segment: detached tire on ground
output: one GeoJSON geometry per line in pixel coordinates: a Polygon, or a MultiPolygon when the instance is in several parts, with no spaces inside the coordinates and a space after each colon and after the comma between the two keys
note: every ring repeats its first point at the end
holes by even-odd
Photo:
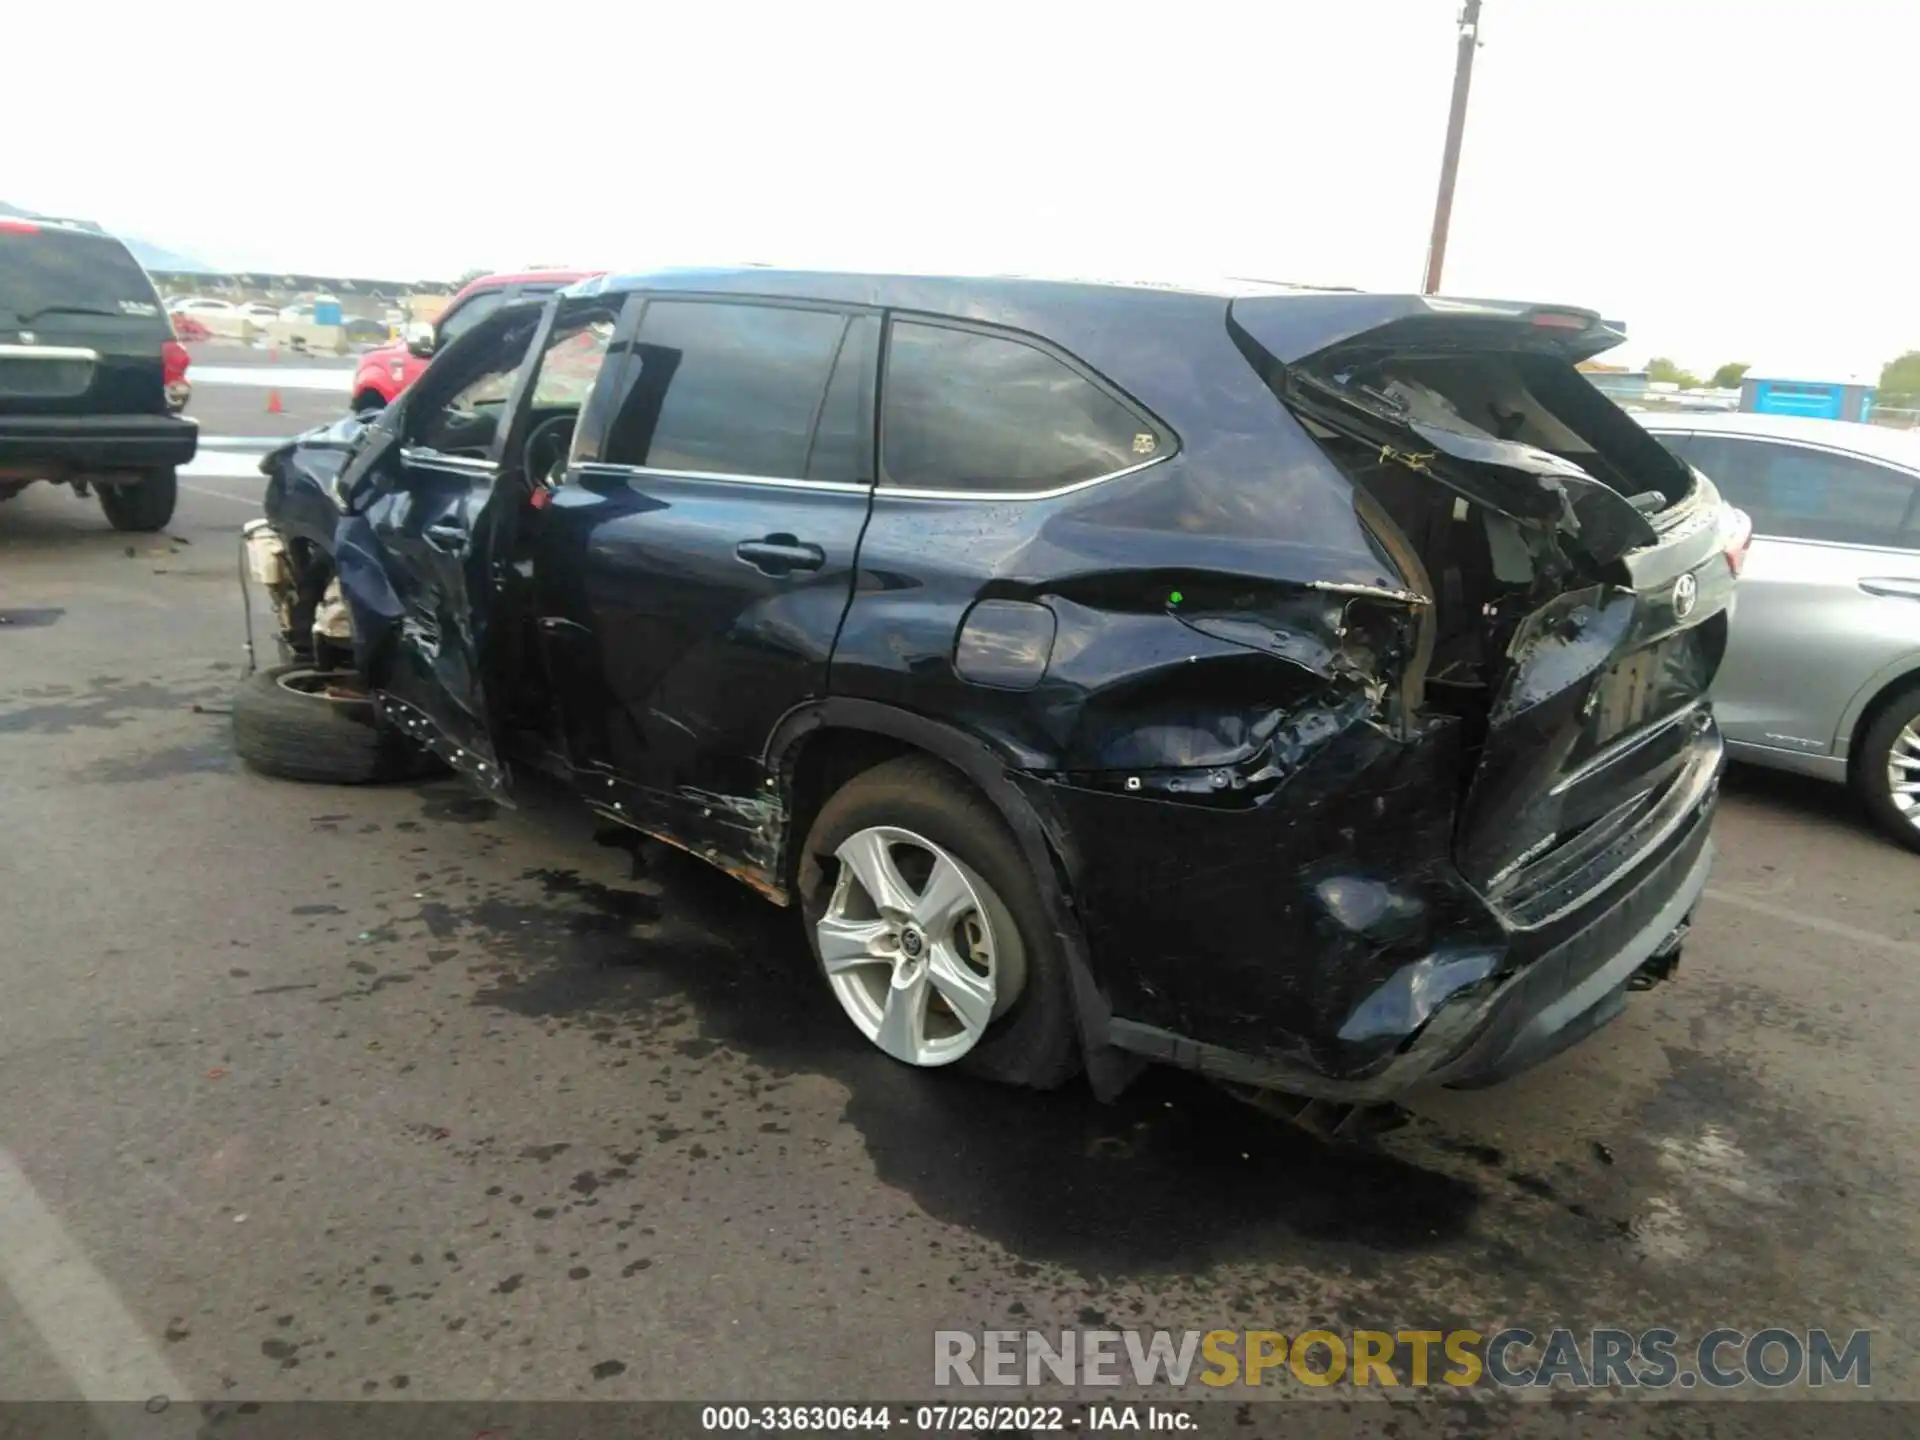
{"type": "Polygon", "coordinates": [[[103,486],[97,492],[103,512],[114,530],[147,533],[159,531],[170,522],[176,506],[178,489],[177,474],[172,468],[149,473],[134,484],[103,486]]]}
{"type": "Polygon", "coordinates": [[[797,881],[806,933],[831,991],[855,1028],[894,1059],[927,1068],[950,1064],[990,1080],[1045,1089],[1060,1086],[1081,1069],[1067,970],[1024,857],[998,810],[951,769],[929,757],[893,760],[854,777],[823,805],[804,842],[797,881]]]}
{"type": "Polygon", "coordinates": [[[1870,813],[1885,835],[1908,848],[1920,852],[1920,787],[1920,777],[1920,686],[1912,686],[1891,699],[1866,732],[1854,762],[1852,781],[1870,813]]]}
{"type": "Polygon", "coordinates": [[[241,681],[232,700],[234,746],[242,761],[259,773],[300,782],[331,784],[362,784],[416,778],[434,769],[429,755],[377,720],[370,698],[340,694],[338,682],[348,678],[314,670],[310,665],[292,664],[261,669],[241,681]]]}

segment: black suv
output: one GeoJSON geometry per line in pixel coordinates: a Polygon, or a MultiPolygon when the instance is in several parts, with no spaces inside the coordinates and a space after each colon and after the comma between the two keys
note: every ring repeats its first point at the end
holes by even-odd
{"type": "Polygon", "coordinates": [[[558,775],[603,816],[699,854],[802,916],[826,985],[859,1032],[898,1060],[1049,1086],[1085,1067],[1104,1094],[1148,1056],[1246,1087],[1361,1104],[1425,1083],[1486,1084],[1535,1063],[1615,1016],[1626,994],[1668,973],[1706,879],[1723,746],[1706,701],[1734,595],[1736,513],[1575,370],[1622,335],[1581,309],[1238,285],[1202,290],[1044,281],[745,271],[600,278],[497,313],[447,348],[401,402],[368,425],[346,420],[269,455],[267,513],[244,540],[277,611],[285,662],[248,679],[234,705],[237,746],[256,768],[303,779],[356,780],[408,773],[427,750],[504,799],[516,764],[558,775]]]}
{"type": "Polygon", "coordinates": [[[172,415],[166,395],[163,347],[174,340],[171,326],[148,275],[119,240],[94,230],[64,222],[0,216],[0,500],[11,498],[37,479],[69,484],[81,495],[97,488],[103,510],[115,529],[155,532],[170,521],[176,501],[176,467],[192,459],[198,442],[196,423],[172,415]]]}

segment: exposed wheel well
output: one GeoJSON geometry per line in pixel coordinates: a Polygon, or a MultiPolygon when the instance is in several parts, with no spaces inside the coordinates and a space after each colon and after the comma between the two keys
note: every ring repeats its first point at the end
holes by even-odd
{"type": "Polygon", "coordinates": [[[384,409],[387,400],[377,390],[365,389],[356,394],[351,403],[351,411],[355,414],[384,409]]]}
{"type": "Polygon", "coordinates": [[[1920,686],[1920,670],[1914,670],[1899,676],[1888,682],[1865,707],[1852,730],[1848,750],[1849,772],[1856,771],[1866,735],[1879,718],[1893,703],[1920,686]]]}
{"type": "Polygon", "coordinates": [[[824,728],[804,738],[790,762],[791,769],[787,787],[789,814],[788,837],[782,882],[791,890],[796,882],[798,862],[806,836],[821,807],[838,790],[857,775],[896,758],[929,752],[895,737],[854,729],[824,728]]]}

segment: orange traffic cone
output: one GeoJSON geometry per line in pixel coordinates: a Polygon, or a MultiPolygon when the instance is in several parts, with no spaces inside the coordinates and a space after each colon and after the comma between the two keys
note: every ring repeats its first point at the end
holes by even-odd
{"type": "Polygon", "coordinates": [[[277,389],[270,389],[266,410],[267,414],[278,414],[283,413],[283,405],[277,389]]]}

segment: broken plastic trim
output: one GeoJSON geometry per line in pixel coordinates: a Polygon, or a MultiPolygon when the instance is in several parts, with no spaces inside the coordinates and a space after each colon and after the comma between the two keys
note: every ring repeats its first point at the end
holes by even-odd
{"type": "Polygon", "coordinates": [[[1448,430],[1407,416],[1386,400],[1303,371],[1286,371],[1283,392],[1291,405],[1340,433],[1378,449],[1381,460],[1402,465],[1487,508],[1521,522],[1557,530],[1574,551],[1598,567],[1611,564],[1630,551],[1657,543],[1659,536],[1650,520],[1620,493],[1573,462],[1530,445],[1448,430]],[[1418,451],[1406,443],[1411,436],[1432,448],[1418,451]]]}
{"type": "Polygon", "coordinates": [[[384,691],[376,691],[373,697],[377,718],[439,758],[455,771],[470,779],[484,791],[487,798],[507,809],[517,808],[509,795],[505,767],[485,760],[445,738],[424,712],[384,691]]]}

